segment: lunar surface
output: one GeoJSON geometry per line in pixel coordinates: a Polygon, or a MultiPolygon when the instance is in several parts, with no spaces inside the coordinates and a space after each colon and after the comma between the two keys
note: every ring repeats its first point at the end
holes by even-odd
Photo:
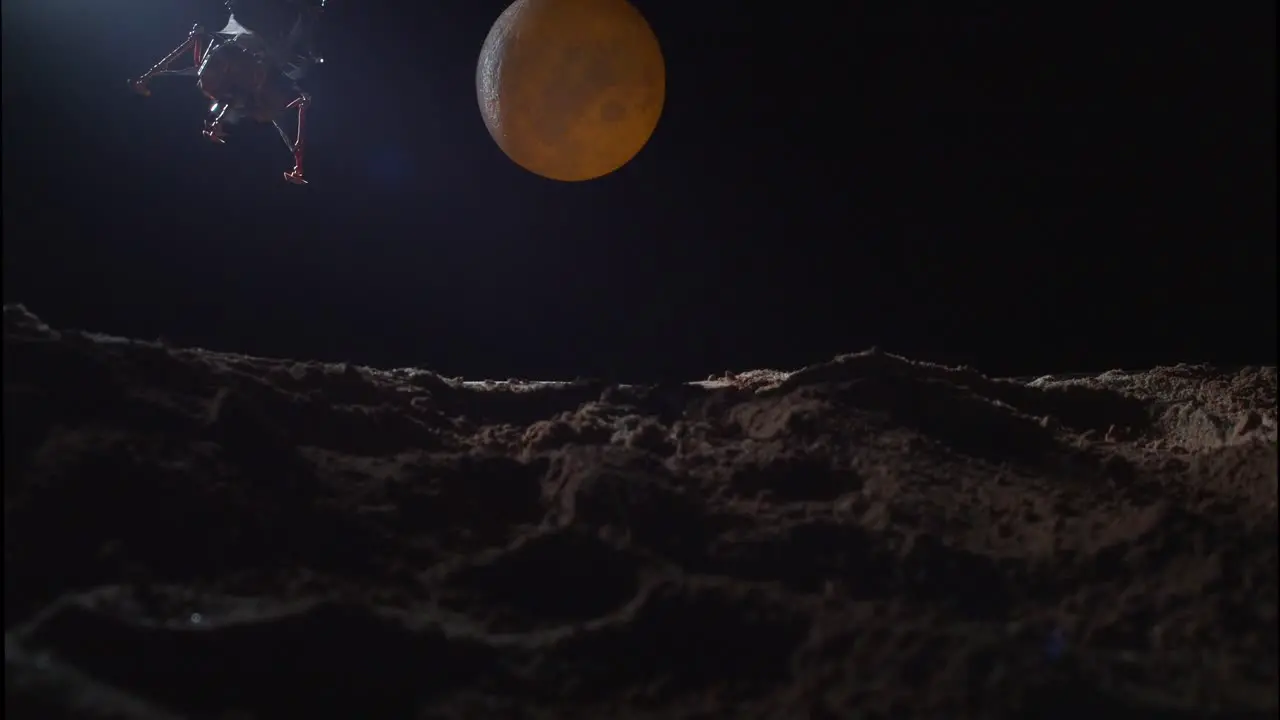
{"type": "Polygon", "coordinates": [[[657,126],[665,99],[665,69],[659,43],[642,15],[627,0],[516,0],[495,22],[481,49],[475,81],[481,114],[493,139],[512,161],[538,175],[560,181],[583,181],[605,176],[626,164],[644,147],[657,126]]]}
{"type": "Polygon", "coordinates": [[[4,567],[6,706],[10,718],[467,718],[778,719],[891,718],[1274,717],[1278,706],[1276,369],[1182,365],[1085,377],[1002,380],[873,351],[843,356],[794,371],[730,372],[703,382],[650,386],[599,382],[464,381],[421,369],[385,369],[243,356],[50,328],[21,306],[4,307],[4,567]]]}

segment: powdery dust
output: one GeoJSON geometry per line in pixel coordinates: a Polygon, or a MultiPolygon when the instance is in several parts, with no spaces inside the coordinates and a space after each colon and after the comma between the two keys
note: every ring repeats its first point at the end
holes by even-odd
{"type": "Polygon", "coordinates": [[[1084,713],[1123,712],[1132,717],[1274,717],[1278,706],[1276,368],[1222,372],[1198,365],[1022,383],[868,351],[791,372],[728,373],[706,382],[654,387],[597,383],[465,382],[418,369],[387,370],[248,357],[51,329],[20,306],[6,306],[4,355],[6,706],[12,717],[222,718],[334,717],[405,718],[1078,718],[1084,713]]]}

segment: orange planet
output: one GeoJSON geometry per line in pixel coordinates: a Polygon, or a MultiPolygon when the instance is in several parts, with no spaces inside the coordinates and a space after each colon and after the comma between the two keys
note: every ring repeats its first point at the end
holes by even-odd
{"type": "Polygon", "coordinates": [[[629,163],[644,146],[656,128],[665,100],[665,67],[658,40],[640,12],[626,0],[516,0],[495,21],[484,43],[477,66],[476,87],[480,109],[490,135],[511,160],[537,175],[560,181],[585,181],[606,175],[629,163]]]}

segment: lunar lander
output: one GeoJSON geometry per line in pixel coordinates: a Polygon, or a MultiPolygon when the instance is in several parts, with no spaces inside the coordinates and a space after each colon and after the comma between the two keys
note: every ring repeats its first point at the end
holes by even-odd
{"type": "Polygon", "coordinates": [[[284,173],[284,178],[293,184],[307,184],[303,174],[307,112],[311,98],[297,83],[312,65],[324,62],[311,49],[314,24],[324,5],[324,0],[227,0],[226,4],[232,14],[223,30],[211,34],[198,24],[193,27],[186,40],[143,75],[129,83],[134,91],[144,96],[150,95],[149,82],[154,78],[166,76],[195,77],[199,89],[211,102],[202,135],[212,141],[224,144],[227,136],[225,127],[242,119],[273,124],[294,159],[294,168],[284,173]],[[281,123],[289,110],[296,110],[297,122],[296,131],[292,139],[281,123]],[[190,66],[177,67],[188,52],[192,62],[190,66]]]}

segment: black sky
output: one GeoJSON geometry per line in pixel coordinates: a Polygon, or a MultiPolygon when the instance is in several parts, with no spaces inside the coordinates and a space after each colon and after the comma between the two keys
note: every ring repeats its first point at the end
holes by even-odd
{"type": "Polygon", "coordinates": [[[694,378],[727,368],[792,367],[869,346],[1006,375],[1191,361],[1276,362],[1275,4],[1056,3],[924,2],[804,3],[636,0],[660,38],[668,66],[668,99],[658,131],[634,163],[598,182],[568,185],[542,180],[512,165],[490,140],[476,106],[473,66],[502,0],[330,1],[323,47],[327,63],[307,84],[314,96],[306,188],[279,179],[291,162],[269,126],[237,125],[225,147],[199,137],[205,106],[189,80],[156,81],[152,98],[136,98],[124,86],[184,39],[191,23],[224,21],[218,0],[5,0],[3,7],[4,294],[55,324],[240,352],[397,366],[416,364],[467,376],[694,378]]]}

